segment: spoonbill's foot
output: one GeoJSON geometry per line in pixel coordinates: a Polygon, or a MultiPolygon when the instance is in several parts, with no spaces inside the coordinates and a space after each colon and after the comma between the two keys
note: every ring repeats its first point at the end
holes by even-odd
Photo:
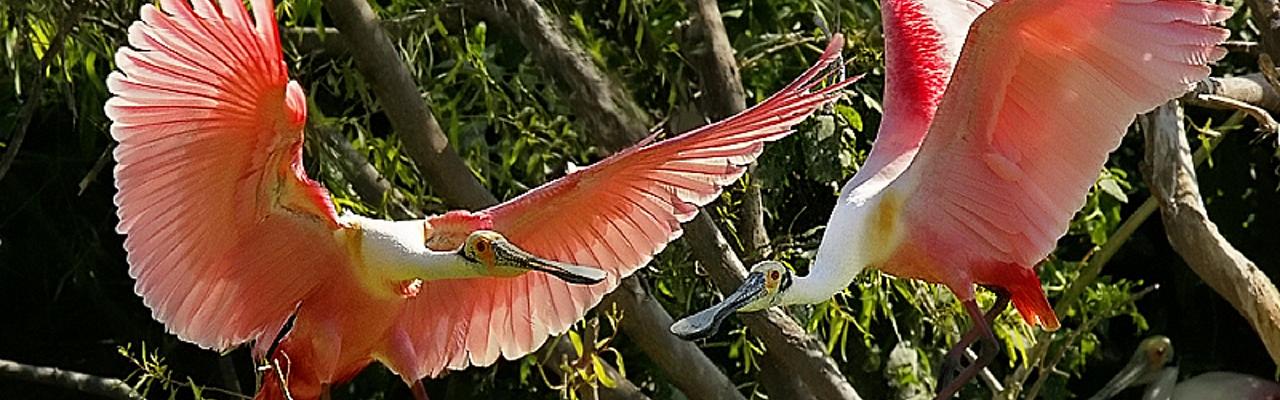
{"type": "Polygon", "coordinates": [[[974,379],[982,369],[991,363],[999,352],[998,343],[991,329],[994,320],[1008,305],[1010,298],[1008,292],[998,288],[991,288],[997,295],[997,300],[989,310],[984,313],[974,300],[965,301],[964,306],[974,323],[973,327],[963,335],[961,339],[947,354],[939,372],[938,385],[938,391],[935,400],[951,399],[966,384],[974,379]],[[969,346],[980,339],[981,345],[978,358],[969,365],[963,368],[964,355],[969,346]]]}

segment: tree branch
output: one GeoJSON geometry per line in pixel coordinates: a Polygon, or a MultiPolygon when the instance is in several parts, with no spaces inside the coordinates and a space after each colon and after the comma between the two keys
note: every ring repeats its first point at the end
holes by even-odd
{"type": "MultiPolygon", "coordinates": [[[[691,28],[682,42],[686,52],[686,57],[693,65],[702,87],[701,108],[703,114],[713,120],[719,120],[733,115],[746,109],[746,95],[742,85],[737,62],[725,28],[718,5],[715,0],[686,0],[686,7],[690,10],[691,28]]],[[[770,239],[764,224],[764,210],[760,187],[754,176],[754,163],[745,174],[747,186],[739,212],[738,232],[747,258],[766,258],[770,252],[770,239]]],[[[777,352],[765,352],[757,378],[771,398],[802,400],[815,399],[798,375],[776,373],[784,362],[777,352]]]]}
{"type": "MultiPolygon", "coordinates": [[[[532,0],[505,0],[501,6],[490,0],[467,2],[469,8],[499,28],[515,33],[545,69],[567,82],[579,83],[568,96],[577,115],[587,117],[591,129],[609,143],[625,140],[624,146],[644,136],[647,131],[647,117],[622,111],[640,109],[621,84],[614,82],[586,57],[579,45],[565,36],[557,21],[532,0]],[[616,130],[604,131],[592,121],[615,121],[616,130]],[[584,95],[601,98],[581,99],[584,95]],[[584,87],[602,89],[582,91],[584,87]]],[[[780,354],[788,368],[786,373],[799,376],[813,393],[822,399],[856,399],[860,398],[817,339],[807,334],[790,316],[775,308],[762,315],[744,315],[744,321],[772,352],[780,354]]],[[[736,289],[747,272],[708,216],[701,212],[697,218],[685,225],[685,240],[701,263],[715,275],[738,278],[713,280],[720,289],[727,292],[736,289]]],[[[673,336],[663,328],[658,334],[673,336]]]]}
{"type": "MultiPolygon", "coordinates": [[[[485,189],[450,147],[433,115],[413,88],[417,87],[365,0],[326,0],[325,6],[333,17],[350,49],[357,49],[353,53],[362,74],[374,84],[375,94],[381,98],[393,127],[401,136],[415,161],[428,181],[438,183],[434,187],[447,202],[474,209],[490,206],[497,203],[496,197],[485,189]]],[[[606,398],[625,399],[642,399],[634,395],[636,387],[608,366],[610,373],[619,383],[618,388],[602,388],[606,398]]],[[[374,170],[363,170],[350,180],[371,180],[371,186],[377,186],[376,182],[383,180],[374,170]]],[[[572,347],[557,345],[552,348],[553,357],[574,357],[572,347]]],[[[355,151],[345,154],[358,159],[353,164],[360,165],[369,164],[355,151]]]]}
{"type": "Polygon", "coordinates": [[[1274,113],[1280,113],[1280,94],[1268,83],[1266,78],[1261,72],[1234,77],[1209,77],[1198,83],[1194,89],[1182,96],[1180,100],[1190,104],[1204,107],[1222,109],[1234,109],[1234,107],[1200,101],[1199,96],[1210,95],[1228,98],[1260,107],[1274,113]]]}
{"type": "Polygon", "coordinates": [[[1251,10],[1251,16],[1253,21],[1260,31],[1262,51],[1269,55],[1274,59],[1280,59],[1280,35],[1276,35],[1280,28],[1280,4],[1275,0],[1246,0],[1246,3],[1251,10]]]}
{"type": "Polygon", "coordinates": [[[46,70],[53,58],[60,55],[65,44],[67,36],[75,26],[81,12],[87,3],[83,0],[76,2],[72,5],[68,14],[63,17],[57,32],[51,40],[48,47],[39,62],[29,96],[19,112],[17,123],[4,153],[0,157],[0,181],[4,178],[16,158],[17,154],[21,148],[28,128],[43,95],[47,80],[46,70]]]}
{"type": "Polygon", "coordinates": [[[483,187],[463,161],[449,146],[448,140],[418,91],[416,83],[380,24],[379,20],[365,0],[325,0],[324,5],[351,51],[360,72],[372,85],[374,92],[410,156],[420,168],[426,182],[450,204],[469,209],[476,209],[496,202],[496,198],[483,187]]]}
{"type": "Polygon", "coordinates": [[[336,153],[340,169],[362,200],[378,208],[385,210],[394,218],[399,219],[420,218],[408,205],[408,200],[386,180],[346,138],[333,127],[316,124],[309,120],[307,124],[308,136],[317,139],[336,153]]]}
{"type": "Polygon", "coordinates": [[[636,126],[647,126],[648,115],[633,100],[625,88],[599,70],[592,59],[579,43],[564,33],[562,23],[533,0],[473,0],[464,2],[464,7],[469,11],[515,35],[537,61],[560,81],[558,86],[565,92],[565,98],[573,109],[595,111],[576,115],[587,125],[586,133],[592,140],[610,153],[624,148],[646,136],[647,129],[635,130],[636,126]]]}
{"type": "Polygon", "coordinates": [[[606,297],[602,305],[616,304],[623,313],[620,323],[621,327],[632,343],[636,344],[654,363],[663,367],[669,380],[691,399],[744,399],[736,387],[694,343],[682,340],[670,334],[667,329],[674,321],[670,314],[645,290],[639,279],[630,278],[622,281],[614,293],[606,297]]]}
{"type": "Polygon", "coordinates": [[[1258,334],[1274,361],[1280,365],[1280,292],[1262,271],[1223,237],[1208,216],[1199,191],[1193,162],[1185,134],[1181,109],[1176,102],[1171,102],[1140,118],[1146,140],[1146,153],[1142,167],[1144,177],[1160,205],[1161,214],[1170,243],[1192,270],[1242,314],[1258,334]]]}
{"type": "MultiPolygon", "coordinates": [[[[746,99],[734,53],[725,30],[718,5],[714,0],[685,0],[690,12],[691,23],[688,37],[683,41],[686,48],[691,49],[685,53],[698,75],[702,90],[701,111],[712,120],[719,120],[733,115],[746,109],[746,99]]],[[[748,185],[739,214],[739,235],[748,258],[764,257],[769,254],[769,238],[764,225],[764,213],[760,186],[752,177],[755,168],[753,164],[746,175],[748,185]]]]}
{"type": "Polygon", "coordinates": [[[50,367],[43,367],[28,365],[6,360],[0,360],[0,377],[4,377],[42,384],[52,385],[108,398],[126,400],[142,400],[145,399],[126,383],[118,379],[102,377],[50,367]]]}

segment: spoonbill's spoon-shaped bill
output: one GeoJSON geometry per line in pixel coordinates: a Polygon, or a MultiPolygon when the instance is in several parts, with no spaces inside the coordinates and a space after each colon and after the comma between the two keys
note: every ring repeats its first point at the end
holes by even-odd
{"type": "Polygon", "coordinates": [[[412,221],[388,221],[338,213],[323,187],[306,176],[301,163],[306,101],[300,85],[288,79],[271,0],[252,0],[252,16],[240,0],[164,0],[141,7],[141,20],[129,27],[129,45],[116,52],[117,67],[106,82],[113,95],[105,108],[117,146],[114,152],[118,214],[136,290],[156,318],[182,339],[219,351],[254,341],[254,354],[272,364],[257,398],[317,399],[327,386],[343,382],[377,359],[409,383],[444,371],[524,356],[581,318],[604,295],[681,233],[680,227],[759,155],[765,143],[782,138],[817,108],[837,98],[850,80],[819,88],[843,43],[838,35],[814,66],[771,98],[736,116],[666,140],[652,138],[497,206],[477,212],[456,211],[412,221]],[[291,315],[295,322],[269,355],[268,351],[291,315]]]}
{"type": "MultiPolygon", "coordinates": [[[[1230,33],[1214,25],[1231,16],[1230,8],[1194,0],[886,0],[882,5],[886,42],[886,87],[884,120],[868,160],[841,191],[808,276],[779,279],[777,292],[767,292],[768,285],[748,285],[726,298],[736,302],[673,324],[673,332],[690,338],[711,334],[726,307],[742,306],[742,299],[754,299],[767,305],[819,303],[845,288],[861,270],[871,265],[893,275],[944,284],[957,295],[974,321],[974,328],[947,358],[955,360],[974,339],[988,342],[978,361],[960,374],[962,385],[995,357],[995,338],[975,298],[975,285],[985,285],[1013,304],[1029,324],[1057,330],[1059,323],[1033,269],[1054,247],[1085,198],[1108,156],[1118,145],[1133,117],[1183,93],[1210,73],[1208,65],[1227,54],[1219,45],[1230,33]]],[[[939,397],[949,398],[960,386],[946,385],[939,397]]]]}
{"type": "Polygon", "coordinates": [[[1146,384],[1143,400],[1280,400],[1280,383],[1241,373],[1218,371],[1204,373],[1182,382],[1177,382],[1179,367],[1167,366],[1173,359],[1173,346],[1167,337],[1156,335],[1142,341],[1127,364],[1100,390],[1089,400],[1108,400],[1128,388],[1146,384]]]}

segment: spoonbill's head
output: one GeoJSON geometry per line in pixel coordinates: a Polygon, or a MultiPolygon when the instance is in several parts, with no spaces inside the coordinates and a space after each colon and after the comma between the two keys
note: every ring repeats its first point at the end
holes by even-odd
{"type": "Polygon", "coordinates": [[[540,271],[570,283],[579,284],[596,284],[606,279],[606,272],[600,269],[575,265],[544,259],[526,252],[510,242],[501,233],[485,230],[478,230],[470,233],[463,245],[458,251],[459,256],[471,267],[477,269],[483,276],[510,277],[518,276],[531,271],[540,271]]]}
{"type": "Polygon", "coordinates": [[[785,265],[775,261],[765,261],[754,265],[740,287],[719,303],[702,311],[679,320],[669,328],[672,333],[686,340],[692,340],[707,337],[714,333],[723,320],[736,311],[747,312],[763,310],[782,303],[783,294],[790,288],[793,281],[792,273],[785,265]]]}
{"type": "Polygon", "coordinates": [[[1110,398],[1129,387],[1151,383],[1159,378],[1164,366],[1171,362],[1173,357],[1173,349],[1170,339],[1161,335],[1156,335],[1142,341],[1124,368],[1096,394],[1090,400],[1098,400],[1110,398]]]}

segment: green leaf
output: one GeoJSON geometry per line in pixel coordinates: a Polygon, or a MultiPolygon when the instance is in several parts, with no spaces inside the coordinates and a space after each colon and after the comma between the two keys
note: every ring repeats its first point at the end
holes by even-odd
{"type": "Polygon", "coordinates": [[[1123,203],[1128,203],[1128,198],[1124,191],[1114,179],[1104,179],[1099,182],[1099,188],[1105,193],[1123,203]]]}
{"type": "Polygon", "coordinates": [[[617,382],[608,374],[601,358],[599,357],[593,357],[592,365],[597,378],[602,385],[608,388],[613,388],[617,387],[617,382]]]}
{"type": "Polygon", "coordinates": [[[583,349],[582,340],[580,336],[574,331],[571,330],[567,332],[577,355],[580,357],[583,355],[583,349]]]}

